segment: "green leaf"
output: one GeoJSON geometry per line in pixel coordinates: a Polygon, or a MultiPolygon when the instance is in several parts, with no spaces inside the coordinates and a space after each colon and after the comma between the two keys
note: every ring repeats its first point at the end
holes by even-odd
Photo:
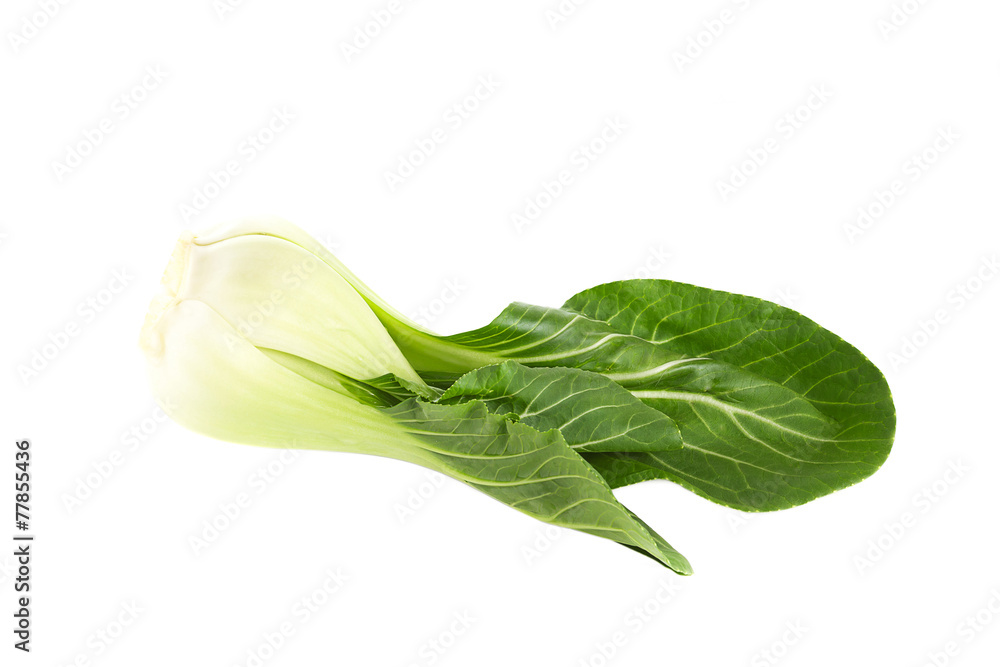
{"type": "Polygon", "coordinates": [[[636,280],[601,285],[572,297],[563,308],[605,323],[615,332],[632,334],[674,354],[713,359],[739,368],[762,383],[757,386],[715,386],[706,397],[685,401],[672,390],[643,389],[633,392],[647,403],[672,415],[680,423],[686,446],[681,453],[669,455],[595,455],[588,458],[614,487],[659,476],[673,479],[712,500],[744,510],[770,510],[793,506],[861,481],[879,468],[891,450],[895,426],[895,410],[885,377],[859,350],[796,311],[760,299],[664,280],[636,280]],[[772,402],[773,408],[750,408],[751,401],[760,406],[772,402]],[[705,429],[690,428],[695,420],[705,423],[705,429]],[[780,415],[782,400],[789,401],[780,415]]]}
{"type": "Polygon", "coordinates": [[[569,445],[557,430],[541,431],[490,412],[482,401],[474,401],[457,405],[440,405],[413,398],[383,411],[422,443],[427,465],[442,473],[457,479],[526,514],[547,523],[613,540],[641,552],[681,574],[691,574],[689,562],[664,540],[617,501],[605,480],[569,445]]]}
{"type": "Polygon", "coordinates": [[[676,424],[663,413],[646,405],[620,386],[603,376],[575,369],[563,368],[529,368],[514,362],[506,362],[472,371],[458,379],[438,401],[448,405],[480,399],[492,413],[515,416],[519,421],[542,431],[558,429],[571,447],[580,452],[649,452],[675,450],[681,448],[681,436],[676,424]]]}
{"type": "Polygon", "coordinates": [[[715,502],[747,511],[767,511],[796,506],[860,481],[875,472],[890,452],[895,418],[888,388],[880,372],[856,349],[797,312],[757,299],[665,281],[632,281],[601,286],[575,296],[561,310],[514,303],[485,328],[443,338],[412,331],[396,338],[408,360],[423,374],[455,372],[509,359],[532,367],[571,367],[602,374],[678,423],[685,447],[673,452],[626,451],[584,454],[613,488],[658,477],[669,479],[715,502]]]}
{"type": "MultiPolygon", "coordinates": [[[[604,374],[617,382],[622,376],[640,372],[656,373],[682,361],[685,355],[652,345],[631,335],[615,331],[605,323],[568,310],[513,303],[487,326],[470,332],[438,338],[434,341],[421,343],[417,356],[434,357],[430,370],[450,370],[441,367],[457,362],[460,356],[455,349],[461,349],[482,359],[505,359],[536,367],[570,367],[604,374]]],[[[425,370],[425,365],[418,365],[417,370],[425,370]]]]}

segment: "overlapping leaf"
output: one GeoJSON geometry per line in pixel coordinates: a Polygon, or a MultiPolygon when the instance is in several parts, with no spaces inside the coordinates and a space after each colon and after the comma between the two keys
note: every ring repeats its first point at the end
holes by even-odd
{"type": "Polygon", "coordinates": [[[493,413],[480,400],[454,405],[443,405],[411,398],[385,411],[420,439],[438,471],[461,481],[520,511],[544,522],[613,540],[641,552],[681,574],[691,574],[689,562],[662,538],[617,501],[607,483],[563,438],[558,430],[541,431],[493,413]]]}
{"type": "Polygon", "coordinates": [[[472,371],[454,382],[439,401],[450,405],[480,399],[492,413],[512,415],[521,422],[540,430],[558,429],[569,445],[579,452],[655,452],[681,449],[681,436],[677,425],[663,413],[646,405],[620,386],[602,376],[570,368],[530,368],[510,361],[472,371]]]}

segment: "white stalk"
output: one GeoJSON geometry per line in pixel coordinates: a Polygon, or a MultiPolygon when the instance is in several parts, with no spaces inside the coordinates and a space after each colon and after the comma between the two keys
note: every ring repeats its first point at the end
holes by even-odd
{"type": "Polygon", "coordinates": [[[257,347],[275,350],[297,356],[358,380],[366,380],[390,373],[417,383],[422,382],[365,300],[336,270],[304,248],[284,239],[266,235],[238,233],[231,235],[210,232],[200,236],[188,234],[181,237],[163,279],[165,299],[200,301],[218,313],[235,329],[236,334],[257,347]]]}
{"type": "Polygon", "coordinates": [[[221,315],[204,303],[196,300],[160,299],[152,305],[142,337],[142,346],[147,358],[150,382],[157,402],[175,420],[191,430],[222,440],[260,446],[341,451],[379,455],[428,466],[428,462],[419,442],[393,419],[345,394],[307,379],[271,359],[243,337],[221,315]]]}

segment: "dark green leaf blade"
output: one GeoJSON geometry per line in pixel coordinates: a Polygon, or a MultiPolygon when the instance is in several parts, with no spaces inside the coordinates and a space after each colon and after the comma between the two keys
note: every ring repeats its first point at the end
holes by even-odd
{"type": "Polygon", "coordinates": [[[522,512],[547,523],[584,532],[616,541],[639,551],[681,574],[691,574],[691,568],[686,559],[618,502],[604,479],[554,430],[543,432],[492,413],[479,400],[457,405],[440,405],[412,398],[384,411],[424,443],[428,466],[461,481],[522,512]]]}
{"type": "MultiPolygon", "coordinates": [[[[680,422],[686,445],[690,436],[685,427],[695,418],[710,421],[716,429],[747,431],[752,436],[790,449],[781,466],[761,443],[759,460],[726,458],[728,452],[717,447],[685,450],[682,455],[667,457],[638,455],[630,462],[617,455],[594,455],[587,458],[616,486],[656,477],[668,477],[709,498],[740,509],[769,510],[793,506],[860,481],[877,470],[891,451],[896,415],[885,377],[861,352],[836,335],[793,310],[759,299],[663,280],[635,280],[602,285],[572,297],[563,308],[603,322],[618,333],[629,332],[675,354],[712,359],[736,366],[770,384],[799,397],[800,419],[810,419],[805,404],[827,419],[827,427],[817,428],[810,439],[785,432],[781,441],[761,437],[762,423],[704,401],[687,405],[688,416],[676,414],[678,406],[658,401],[653,394],[638,394],[651,404],[667,411],[680,422]]],[[[747,392],[730,394],[737,408],[747,392]]],[[[704,442],[692,442],[695,448],[703,446],[704,442]]]]}
{"type": "Polygon", "coordinates": [[[646,405],[622,387],[603,376],[571,368],[529,368],[513,361],[476,369],[463,376],[450,387],[438,401],[445,405],[481,400],[491,412],[503,415],[514,415],[519,421],[539,430],[558,429],[570,446],[580,452],[650,452],[674,450],[681,448],[681,436],[677,425],[662,412],[646,405]]]}

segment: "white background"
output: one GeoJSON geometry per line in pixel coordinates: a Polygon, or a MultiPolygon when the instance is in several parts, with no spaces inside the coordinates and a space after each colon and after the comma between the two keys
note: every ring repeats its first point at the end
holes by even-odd
{"type": "Polygon", "coordinates": [[[548,3],[409,2],[350,60],[344,50],[383,2],[246,2],[220,14],[219,3],[68,2],[47,19],[34,0],[8,0],[1,15],[0,286],[3,310],[3,479],[12,479],[15,437],[34,441],[34,652],[12,650],[12,549],[2,549],[4,665],[251,665],[266,636],[288,621],[295,633],[262,664],[273,665],[923,665],[954,641],[958,653],[937,664],[988,665],[1000,654],[1000,585],[997,504],[997,280],[989,263],[997,251],[998,57],[996,2],[904,3],[912,14],[896,14],[889,2],[589,2],[553,26],[548,3]],[[691,560],[697,574],[684,579],[613,543],[577,533],[543,538],[544,526],[449,479],[431,493],[420,468],[365,456],[307,453],[285,466],[269,451],[214,441],[156,420],[136,336],[179,232],[253,214],[280,214],[320,238],[391,303],[446,333],[483,325],[512,300],[555,306],[576,291],[617,278],[652,275],[782,301],[847,338],[884,369],[894,393],[899,422],[895,447],[882,471],[861,484],[792,511],[750,516],[716,506],[667,482],[648,482],[618,495],[691,560]],[[564,168],[573,184],[520,231],[511,220],[564,168]],[[439,127],[446,141],[393,191],[384,177],[439,127]],[[243,492],[252,503],[197,556],[189,541],[243,492]],[[241,171],[189,220],[182,211],[230,159],[241,171]],[[844,230],[898,178],[904,190],[859,236],[844,230]],[[275,108],[295,118],[249,161],[241,144],[267,126],[275,108]],[[348,580],[306,619],[293,608],[339,570],[348,580]],[[476,92],[480,76],[499,84],[461,124],[445,120],[450,108],[476,92]],[[610,119],[626,127],[582,172],[580,153],[610,119]],[[724,200],[719,189],[735,169],[755,172],[724,200]],[[397,510],[420,492],[431,497],[403,521],[397,510]],[[777,148],[760,167],[741,164],[765,145],[777,148]],[[85,143],[104,118],[112,128],[91,151],[85,143]],[[474,618],[457,638],[448,635],[456,613],[474,618]],[[58,166],[74,151],[89,153],[68,172],[58,166]],[[608,660],[600,650],[620,632],[623,643],[608,660]],[[131,622],[108,646],[97,632],[118,633],[117,619],[131,622]],[[984,608],[979,632],[963,622],[984,608]],[[260,468],[280,471],[260,486],[260,468]],[[934,163],[912,169],[925,150],[934,163]]]}

